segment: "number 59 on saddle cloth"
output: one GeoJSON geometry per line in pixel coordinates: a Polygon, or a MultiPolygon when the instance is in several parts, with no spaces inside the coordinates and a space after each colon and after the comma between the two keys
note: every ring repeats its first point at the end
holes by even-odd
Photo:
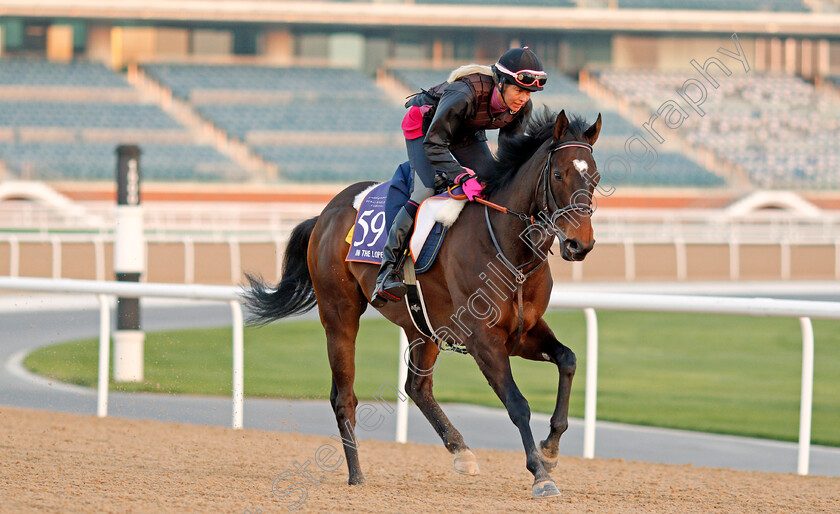
{"type": "MultiPolygon", "coordinates": [[[[467,201],[461,190],[457,188],[453,192],[455,196],[451,196],[448,192],[430,197],[423,201],[418,209],[410,245],[410,250],[416,274],[420,274],[428,270],[433,263],[443,242],[447,229],[454,223],[467,201]]],[[[357,213],[356,222],[348,233],[346,240],[351,246],[345,261],[381,265],[382,253],[390,226],[386,228],[385,202],[390,180],[370,187],[356,196],[354,203],[357,213]]]]}

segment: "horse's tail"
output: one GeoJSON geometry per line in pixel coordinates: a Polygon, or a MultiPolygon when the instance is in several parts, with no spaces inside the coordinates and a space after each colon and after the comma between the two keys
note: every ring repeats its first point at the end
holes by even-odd
{"type": "Polygon", "coordinates": [[[248,324],[260,326],[290,316],[305,313],[317,305],[313,286],[307,263],[308,245],[318,218],[317,216],[300,223],[293,229],[285,251],[281,281],[274,290],[267,286],[261,277],[245,274],[250,285],[243,294],[246,305],[251,312],[248,320],[248,324]]]}

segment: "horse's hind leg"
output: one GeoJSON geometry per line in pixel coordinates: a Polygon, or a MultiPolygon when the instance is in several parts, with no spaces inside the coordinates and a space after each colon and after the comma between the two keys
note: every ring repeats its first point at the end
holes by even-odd
{"type": "Polygon", "coordinates": [[[416,332],[408,331],[407,335],[411,338],[407,380],[405,385],[406,391],[424,415],[441,438],[447,450],[454,455],[454,467],[457,472],[470,475],[477,475],[479,470],[476,458],[465,443],[461,434],[452,424],[440,407],[433,395],[433,379],[432,374],[439,351],[436,345],[416,332]]]}
{"type": "Polygon", "coordinates": [[[576,358],[574,352],[559,341],[543,319],[540,319],[534,327],[524,336],[519,355],[526,359],[538,361],[551,361],[557,366],[559,373],[559,380],[556,404],[550,423],[550,431],[548,437],[540,443],[544,464],[549,472],[557,466],[559,442],[561,436],[568,427],[568,419],[569,399],[572,382],[576,368],[576,358]]]}
{"type": "Polygon", "coordinates": [[[330,399],[336,418],[341,438],[344,446],[348,467],[350,486],[365,483],[358,456],[358,442],[355,436],[355,411],[358,401],[353,389],[355,376],[355,342],[359,327],[359,319],[368,304],[359,291],[358,294],[350,296],[331,297],[329,301],[319,302],[321,320],[326,332],[329,362],[332,370],[332,385],[330,399]]]}

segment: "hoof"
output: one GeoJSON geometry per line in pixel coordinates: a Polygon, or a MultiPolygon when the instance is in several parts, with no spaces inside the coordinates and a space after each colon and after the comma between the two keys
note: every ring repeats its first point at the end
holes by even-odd
{"type": "Polygon", "coordinates": [[[476,458],[470,450],[464,450],[456,453],[454,460],[454,468],[456,472],[468,475],[475,475],[479,474],[479,469],[476,458]]]}
{"type": "Polygon", "coordinates": [[[363,476],[358,476],[356,477],[352,477],[348,480],[348,484],[351,486],[357,486],[365,484],[365,480],[363,476]]]}
{"type": "Polygon", "coordinates": [[[556,486],[553,481],[549,480],[544,481],[540,482],[534,484],[532,489],[533,493],[533,498],[537,499],[558,496],[561,494],[556,486]]]}

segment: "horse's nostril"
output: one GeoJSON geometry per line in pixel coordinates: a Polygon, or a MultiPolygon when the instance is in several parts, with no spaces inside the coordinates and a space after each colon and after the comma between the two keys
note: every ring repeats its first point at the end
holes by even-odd
{"type": "Polygon", "coordinates": [[[578,240],[574,239],[569,239],[565,241],[565,243],[568,251],[572,253],[576,253],[580,251],[581,247],[581,246],[578,240]]]}

